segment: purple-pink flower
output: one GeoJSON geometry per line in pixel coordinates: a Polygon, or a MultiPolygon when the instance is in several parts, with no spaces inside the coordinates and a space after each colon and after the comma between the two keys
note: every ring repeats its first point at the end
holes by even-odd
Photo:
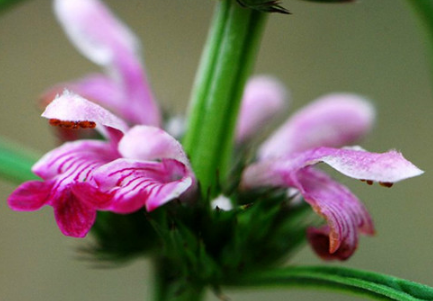
{"type": "Polygon", "coordinates": [[[63,26],[68,37],[82,54],[95,63],[103,67],[105,74],[91,75],[77,81],[58,85],[50,91],[69,89],[74,92],[66,91],[49,103],[42,116],[50,120],[50,123],[63,129],[86,130],[94,127],[107,141],[83,140],[66,143],[47,154],[34,165],[33,170],[44,181],[33,181],[22,184],[8,199],[10,207],[16,210],[36,210],[45,205],[53,206],[59,229],[67,236],[82,237],[86,235],[95,221],[97,210],[106,210],[121,213],[131,213],[143,207],[151,211],[171,200],[175,199],[188,190],[190,195],[194,192],[196,183],[187,158],[179,142],[161,129],[161,116],[146,79],[139,55],[140,47],[138,41],[132,32],[124,25],[98,0],[54,0],[54,7],[57,18],[63,26]],[[77,93],[91,99],[94,103],[76,94],[77,93]]]}
{"type": "MultiPolygon", "coordinates": [[[[346,187],[330,178],[327,174],[315,167],[318,163],[324,163],[347,176],[370,183],[377,182],[384,186],[390,187],[393,183],[419,175],[423,172],[408,161],[399,152],[391,151],[381,154],[368,152],[358,147],[342,147],[352,144],[370,130],[374,117],[374,110],[366,100],[352,94],[333,94],[322,98],[302,109],[292,117],[261,145],[258,152],[258,161],[245,169],[242,178],[242,189],[249,189],[259,187],[278,187],[295,189],[312,207],[316,213],[325,218],[327,225],[319,229],[313,228],[308,229],[308,237],[313,248],[323,259],[346,259],[351,256],[357,247],[358,233],[373,234],[374,228],[371,218],[364,206],[346,187]]],[[[263,100],[264,106],[267,100],[263,100]]]]}
{"type": "Polygon", "coordinates": [[[52,206],[60,229],[66,236],[85,237],[96,219],[96,210],[107,210],[120,213],[130,213],[145,207],[149,212],[171,200],[175,199],[188,190],[194,190],[195,180],[188,161],[179,142],[162,130],[153,126],[139,125],[129,129],[126,123],[103,108],[77,95],[66,92],[51,103],[42,115],[51,120],[55,120],[58,126],[74,124],[78,127],[83,123],[93,123],[107,141],[81,140],[66,143],[48,153],[34,165],[33,170],[43,181],[32,181],[24,183],[13,192],[8,199],[9,206],[15,210],[36,210],[45,205],[52,206]]]}

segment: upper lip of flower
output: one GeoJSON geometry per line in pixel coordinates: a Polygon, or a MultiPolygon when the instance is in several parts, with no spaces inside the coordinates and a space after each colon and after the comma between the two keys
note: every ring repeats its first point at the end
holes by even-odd
{"type": "Polygon", "coordinates": [[[93,62],[104,68],[105,74],[93,74],[77,81],[58,85],[44,95],[48,97],[53,96],[52,90],[57,91],[66,87],[72,91],[96,102],[111,110],[131,124],[143,124],[155,126],[161,126],[161,115],[151,90],[139,55],[141,47],[139,41],[132,32],[101,3],[97,0],[54,0],[54,11],[67,36],[76,48],[86,57],[93,62]]]}

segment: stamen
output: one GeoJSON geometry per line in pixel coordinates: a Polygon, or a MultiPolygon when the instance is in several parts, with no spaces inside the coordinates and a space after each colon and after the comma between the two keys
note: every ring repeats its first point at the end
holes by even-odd
{"type": "Polygon", "coordinates": [[[379,182],[380,185],[384,187],[390,188],[392,187],[394,183],[388,182],[379,182]]]}
{"type": "Polygon", "coordinates": [[[61,128],[68,129],[74,129],[72,130],[79,129],[92,129],[96,127],[96,123],[92,121],[66,121],[58,119],[49,119],[49,124],[53,126],[57,126],[61,128]]]}
{"type": "Polygon", "coordinates": [[[372,185],[373,183],[373,181],[372,180],[368,180],[362,179],[359,181],[367,183],[368,185],[372,185]]]}

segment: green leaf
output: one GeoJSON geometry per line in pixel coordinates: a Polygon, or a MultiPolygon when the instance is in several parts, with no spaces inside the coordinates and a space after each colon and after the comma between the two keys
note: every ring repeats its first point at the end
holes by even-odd
{"type": "Polygon", "coordinates": [[[19,184],[25,181],[37,179],[38,177],[32,173],[31,169],[32,165],[36,162],[38,156],[32,152],[24,148],[2,138],[0,138],[0,178],[19,184]]]}
{"type": "Polygon", "coordinates": [[[264,287],[284,287],[288,288],[297,287],[312,287],[339,290],[345,292],[356,293],[377,299],[386,300],[411,301],[422,301],[433,300],[433,288],[428,286],[390,276],[377,273],[359,270],[340,267],[287,267],[287,268],[271,270],[266,272],[253,274],[242,278],[234,279],[235,282],[228,283],[227,285],[241,287],[255,288],[264,287]]]}
{"type": "Polygon", "coordinates": [[[1,13],[5,10],[9,8],[13,5],[14,5],[23,1],[24,0],[0,0],[0,13],[1,13]]]}
{"type": "Polygon", "coordinates": [[[433,64],[433,54],[432,56],[433,50],[433,0],[408,0],[408,2],[413,8],[418,15],[419,19],[426,30],[428,39],[430,40],[430,46],[431,56],[430,58],[433,64]]]}

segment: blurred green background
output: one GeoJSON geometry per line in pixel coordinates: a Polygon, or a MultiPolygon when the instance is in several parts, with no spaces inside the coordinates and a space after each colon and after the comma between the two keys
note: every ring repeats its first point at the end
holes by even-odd
{"type": "MultiPolygon", "coordinates": [[[[362,0],[355,4],[324,5],[292,0],[285,0],[284,4],[294,15],[274,15],[270,17],[255,72],[275,74],[290,88],[292,96],[292,111],[325,93],[343,91],[359,93],[372,99],[379,113],[375,129],[362,144],[366,149],[382,152],[394,147],[426,172],[423,176],[400,183],[388,190],[377,185],[371,187],[341,176],[341,181],[350,187],[366,204],[374,218],[377,230],[376,237],[362,237],[358,251],[345,265],[394,275],[433,286],[433,191],[430,186],[433,181],[433,140],[432,133],[433,119],[432,78],[430,74],[425,36],[409,6],[402,0],[362,0]]],[[[0,300],[114,300],[138,301],[150,298],[151,283],[149,262],[141,260],[124,267],[105,269],[95,268],[92,262],[80,261],[76,249],[90,243],[90,239],[80,240],[64,237],[56,227],[51,208],[47,207],[38,212],[20,213],[11,211],[6,204],[6,197],[15,188],[11,184],[0,182],[0,227],[0,300]]],[[[66,39],[54,18],[49,0],[29,0],[0,16],[0,134],[43,153],[54,147],[54,139],[45,119],[40,118],[36,99],[44,89],[58,82],[77,78],[98,68],[79,55],[66,39]]],[[[216,0],[106,0],[107,4],[132,28],[143,41],[147,69],[157,97],[164,107],[174,113],[184,113],[191,85],[216,0]]],[[[359,297],[320,291],[308,292],[299,290],[229,291],[224,292],[233,300],[363,300],[359,297]]],[[[319,264],[318,260],[307,246],[292,260],[292,264],[319,264]]],[[[210,292],[207,300],[218,300],[210,292]]]]}

